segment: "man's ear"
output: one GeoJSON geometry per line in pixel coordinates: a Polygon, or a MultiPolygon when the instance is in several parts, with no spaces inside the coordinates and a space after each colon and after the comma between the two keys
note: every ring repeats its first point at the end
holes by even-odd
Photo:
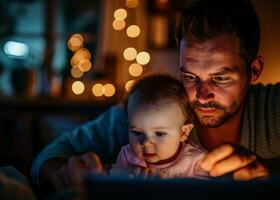
{"type": "Polygon", "coordinates": [[[264,60],[263,56],[259,56],[261,55],[257,56],[254,60],[251,65],[251,83],[255,82],[258,79],[262,72],[264,65],[264,60]]]}
{"type": "Polygon", "coordinates": [[[180,141],[182,142],[186,141],[193,127],[193,124],[186,124],[182,126],[181,131],[181,137],[180,141]]]}

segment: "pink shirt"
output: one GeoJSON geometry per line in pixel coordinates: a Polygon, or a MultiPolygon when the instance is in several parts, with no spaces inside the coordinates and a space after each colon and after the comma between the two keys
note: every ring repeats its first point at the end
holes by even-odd
{"type": "Polygon", "coordinates": [[[130,145],[127,145],[122,148],[118,156],[116,164],[112,165],[112,168],[117,168],[121,166],[134,165],[145,167],[149,167],[155,170],[158,175],[163,178],[178,178],[183,177],[196,178],[205,179],[209,177],[208,173],[199,168],[199,163],[206,153],[206,151],[200,147],[194,144],[190,143],[184,143],[180,153],[176,159],[171,162],[160,165],[147,164],[144,160],[141,160],[134,155],[131,150],[130,145]]]}

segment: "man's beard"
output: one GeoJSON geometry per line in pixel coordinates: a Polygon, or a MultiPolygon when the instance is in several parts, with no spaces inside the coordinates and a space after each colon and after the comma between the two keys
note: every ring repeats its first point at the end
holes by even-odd
{"type": "Polygon", "coordinates": [[[199,123],[202,126],[212,128],[216,128],[220,126],[226,122],[228,120],[237,112],[240,105],[237,101],[233,101],[231,105],[227,107],[221,104],[214,101],[209,102],[205,104],[202,104],[197,100],[190,102],[190,107],[196,119],[199,123]],[[202,115],[198,113],[197,114],[195,110],[198,108],[201,108],[216,109],[214,115],[202,115]]]}

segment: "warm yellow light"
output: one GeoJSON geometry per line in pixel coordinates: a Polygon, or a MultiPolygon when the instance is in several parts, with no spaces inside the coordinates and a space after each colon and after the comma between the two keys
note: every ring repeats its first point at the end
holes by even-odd
{"type": "Polygon", "coordinates": [[[168,0],[158,0],[158,2],[164,4],[168,2],[168,0]]]}
{"type": "Polygon", "coordinates": [[[149,53],[148,53],[144,51],[139,53],[138,54],[136,58],[137,63],[138,63],[142,65],[147,65],[145,64],[149,63],[150,59],[150,57],[149,53]]]}
{"type": "Polygon", "coordinates": [[[84,84],[80,81],[75,81],[72,85],[72,90],[74,94],[78,95],[83,93],[85,88],[84,84]]]}
{"type": "Polygon", "coordinates": [[[70,61],[71,66],[74,68],[78,68],[78,62],[77,64],[78,61],[76,57],[75,59],[73,55],[70,61]]]}
{"type": "Polygon", "coordinates": [[[115,89],[114,85],[110,84],[105,84],[103,88],[104,95],[107,97],[110,97],[114,95],[115,93],[115,89]]]}
{"type": "Polygon", "coordinates": [[[68,48],[72,51],[75,51],[83,47],[84,38],[83,37],[81,34],[76,34],[72,35],[68,41],[67,46],[68,44],[68,48]]]}
{"type": "Polygon", "coordinates": [[[124,9],[117,9],[114,13],[114,15],[115,19],[120,20],[124,20],[127,16],[127,11],[124,9]]]}
{"type": "Polygon", "coordinates": [[[129,8],[134,8],[138,6],[139,2],[138,0],[126,0],[126,6],[129,8]]]}
{"type": "Polygon", "coordinates": [[[133,85],[134,85],[135,81],[136,80],[131,80],[127,81],[127,83],[125,85],[125,89],[128,93],[133,85]]]}
{"type": "Polygon", "coordinates": [[[79,78],[83,76],[83,72],[80,71],[79,68],[71,68],[71,75],[75,78],[79,78]]]}
{"type": "Polygon", "coordinates": [[[86,72],[90,70],[92,66],[91,62],[89,62],[91,61],[87,59],[83,59],[81,60],[80,61],[78,67],[81,72],[86,72]]]}
{"type": "Polygon", "coordinates": [[[123,55],[126,60],[130,61],[135,59],[137,55],[137,52],[135,48],[131,47],[127,48],[126,48],[123,53],[123,55]]]}
{"type": "Polygon", "coordinates": [[[115,20],[117,19],[114,20],[112,25],[115,30],[120,30],[124,29],[125,25],[125,21],[123,20],[115,20]]]}
{"type": "Polygon", "coordinates": [[[78,38],[82,41],[84,41],[84,39],[82,35],[78,33],[74,34],[70,37],[73,38],[78,38]]]}
{"type": "Polygon", "coordinates": [[[90,52],[87,50],[89,49],[83,48],[81,49],[80,49],[77,51],[75,53],[72,58],[70,62],[71,62],[72,67],[79,67],[79,64],[81,60],[85,59],[90,60],[91,56],[90,52]]]}
{"type": "Polygon", "coordinates": [[[94,85],[93,84],[92,91],[93,95],[97,96],[98,97],[102,96],[103,94],[103,89],[104,91],[103,86],[103,85],[99,83],[98,83],[94,85]]]}
{"type": "Polygon", "coordinates": [[[132,38],[138,37],[140,33],[140,29],[139,26],[135,25],[132,25],[128,27],[127,30],[127,35],[132,38]]]}
{"type": "Polygon", "coordinates": [[[143,72],[143,68],[140,64],[136,63],[134,63],[130,65],[129,68],[129,74],[132,76],[136,77],[140,76],[143,72]]]}

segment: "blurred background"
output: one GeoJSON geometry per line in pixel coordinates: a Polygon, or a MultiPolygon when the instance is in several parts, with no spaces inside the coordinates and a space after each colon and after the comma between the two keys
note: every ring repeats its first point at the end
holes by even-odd
{"type": "MultiPolygon", "coordinates": [[[[124,98],[134,81],[145,73],[157,71],[169,73],[174,76],[179,78],[179,54],[174,37],[176,20],[179,16],[179,12],[190,0],[55,0],[0,0],[0,7],[0,150],[0,166],[7,165],[12,165],[28,176],[31,162],[37,154],[44,146],[64,132],[70,131],[80,124],[96,117],[109,107],[124,98]]],[[[280,0],[252,0],[259,15],[262,29],[260,53],[265,57],[265,69],[259,81],[265,84],[280,82],[280,61],[278,57],[280,50],[280,33],[279,18],[280,0]]]]}

